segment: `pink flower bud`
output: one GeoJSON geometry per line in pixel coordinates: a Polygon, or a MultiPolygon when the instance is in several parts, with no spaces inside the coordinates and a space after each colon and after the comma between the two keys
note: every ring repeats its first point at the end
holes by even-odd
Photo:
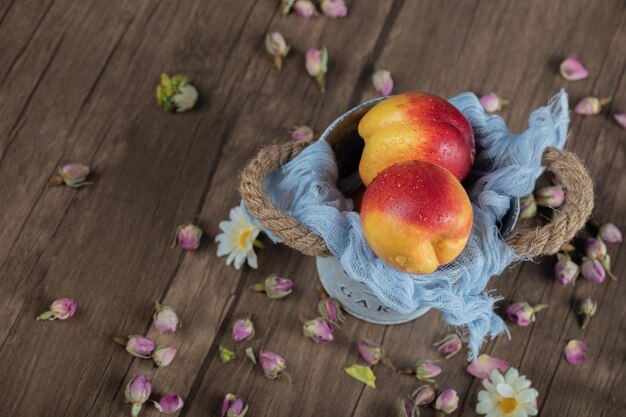
{"type": "Polygon", "coordinates": [[[609,98],[586,97],[577,103],[574,109],[575,113],[583,115],[595,115],[599,113],[604,105],[608,104],[612,100],[609,98]]]}
{"type": "Polygon", "coordinates": [[[330,343],[334,340],[333,333],[333,329],[329,323],[322,318],[317,318],[310,320],[306,321],[303,325],[303,329],[304,335],[312,340],[317,343],[330,343]]]}
{"type": "Polygon", "coordinates": [[[357,347],[360,354],[363,360],[369,365],[374,365],[378,364],[381,360],[383,356],[383,352],[381,347],[377,344],[366,339],[361,340],[363,341],[358,342],[357,347]]]}
{"type": "Polygon", "coordinates": [[[321,299],[318,305],[318,310],[321,316],[332,324],[337,325],[341,322],[345,322],[345,318],[342,313],[340,305],[337,299],[330,297],[326,297],[321,299]]]}
{"type": "Polygon", "coordinates": [[[347,7],[343,0],[321,0],[320,7],[323,13],[327,16],[332,18],[345,17],[347,14],[347,7]]]}
{"type": "Polygon", "coordinates": [[[582,322],[581,326],[584,330],[586,328],[589,322],[591,317],[595,316],[597,309],[597,304],[590,296],[586,296],[581,302],[578,309],[578,314],[582,315],[582,322]]]}
{"type": "Polygon", "coordinates": [[[529,325],[536,321],[536,315],[535,313],[548,307],[548,306],[544,304],[540,304],[534,307],[530,305],[526,302],[520,302],[509,305],[507,309],[506,314],[506,320],[516,324],[521,327],[524,327],[529,325]]]}
{"type": "Polygon", "coordinates": [[[399,417],[419,417],[419,412],[417,408],[409,400],[401,400],[400,403],[399,413],[399,417]]]}
{"type": "Polygon", "coordinates": [[[440,392],[435,402],[434,408],[443,412],[446,414],[450,414],[454,412],[458,408],[459,400],[457,393],[454,389],[447,388],[440,392]]]}
{"type": "Polygon", "coordinates": [[[567,58],[561,63],[560,68],[560,72],[563,77],[564,78],[569,81],[574,81],[581,80],[587,78],[589,74],[588,71],[578,59],[574,58],[567,58]]]}
{"type": "Polygon", "coordinates": [[[291,131],[291,139],[294,141],[305,141],[312,140],[314,136],[314,132],[312,128],[303,124],[302,126],[294,126],[291,131]]]}
{"type": "Polygon", "coordinates": [[[297,0],[294,5],[294,8],[296,15],[308,19],[316,15],[316,9],[313,3],[309,0],[297,0]]]}
{"type": "Polygon", "coordinates": [[[77,304],[74,300],[67,298],[62,298],[54,301],[50,306],[50,310],[47,311],[39,315],[36,319],[39,320],[65,320],[72,317],[75,313],[77,308],[77,304]]]}
{"type": "Polygon", "coordinates": [[[280,71],[282,68],[282,58],[287,56],[289,52],[290,48],[287,44],[285,39],[280,32],[275,31],[267,34],[265,38],[265,46],[268,53],[274,57],[274,61],[276,69],[280,71]]]}
{"type": "Polygon", "coordinates": [[[147,401],[151,393],[151,384],[144,375],[139,375],[131,379],[127,385],[125,391],[125,401],[132,404],[132,416],[135,417],[139,414],[143,404],[147,401]]]}
{"type": "Polygon", "coordinates": [[[256,284],[250,287],[251,291],[261,292],[265,292],[268,298],[276,299],[285,297],[289,295],[292,291],[293,286],[293,282],[289,279],[276,276],[273,274],[265,279],[263,283],[256,284]]]}
{"type": "Polygon", "coordinates": [[[486,112],[492,113],[500,111],[509,102],[501,97],[495,93],[490,93],[480,97],[479,101],[481,105],[486,112]]]}
{"type": "Polygon", "coordinates": [[[165,367],[169,365],[174,359],[177,353],[177,349],[172,347],[162,346],[158,346],[155,350],[152,355],[153,361],[157,367],[165,367]]]}
{"type": "Polygon", "coordinates": [[[153,401],[154,406],[160,412],[164,414],[174,414],[182,408],[184,404],[183,400],[177,394],[172,392],[160,398],[159,402],[153,401]]]}
{"type": "Polygon", "coordinates": [[[596,239],[591,237],[587,237],[585,241],[585,254],[588,258],[593,259],[601,259],[607,255],[607,247],[601,239],[596,239]]]}
{"type": "Polygon", "coordinates": [[[277,378],[286,368],[286,362],[284,358],[270,351],[261,349],[259,352],[259,361],[264,373],[268,378],[273,379],[277,378]]]}
{"type": "Polygon", "coordinates": [[[126,342],[126,348],[127,352],[134,356],[146,359],[151,357],[156,347],[156,343],[146,337],[133,335],[134,336],[130,336],[126,342]]]}
{"type": "Polygon", "coordinates": [[[375,89],[381,96],[387,96],[391,94],[393,89],[394,85],[390,72],[388,70],[380,69],[373,74],[372,78],[372,82],[375,89]]]}
{"type": "Polygon", "coordinates": [[[184,250],[194,250],[198,248],[200,244],[201,239],[203,232],[201,228],[196,225],[192,224],[185,224],[178,227],[177,232],[177,242],[179,247],[184,250]]]}
{"type": "Polygon", "coordinates": [[[311,48],[306,52],[305,59],[305,66],[307,71],[310,76],[315,78],[321,92],[325,92],[325,74],[327,73],[328,53],[325,47],[321,50],[311,48]]]}
{"type": "Polygon", "coordinates": [[[460,338],[457,334],[449,334],[440,341],[435,343],[434,346],[437,347],[438,352],[448,358],[452,357],[460,351],[462,347],[462,342],[460,338]]]}
{"type": "Polygon", "coordinates": [[[431,404],[435,400],[436,394],[433,388],[429,385],[425,385],[418,388],[412,393],[411,397],[415,405],[419,407],[425,407],[431,404]]]}
{"type": "Polygon", "coordinates": [[[242,400],[237,398],[235,395],[229,393],[225,396],[221,412],[220,417],[244,417],[248,410],[248,406],[244,404],[242,400]]]}
{"type": "Polygon", "coordinates": [[[235,321],[232,331],[232,336],[235,341],[249,340],[253,338],[255,334],[255,330],[254,325],[250,318],[246,317],[235,321]]]}
{"type": "Polygon", "coordinates": [[[64,183],[69,187],[74,188],[79,188],[85,186],[93,184],[87,181],[87,178],[91,171],[90,165],[81,163],[70,163],[65,165],[59,169],[59,175],[64,183]]]}
{"type": "Polygon", "coordinates": [[[580,270],[579,266],[571,260],[569,256],[565,254],[557,253],[557,261],[554,267],[554,276],[558,283],[564,286],[568,285],[576,280],[579,274],[580,270]]]}
{"type": "Polygon", "coordinates": [[[626,113],[619,113],[613,115],[614,120],[623,128],[626,129],[626,113]]]}
{"type": "Polygon", "coordinates": [[[534,217],[537,213],[537,205],[533,194],[530,194],[520,199],[520,212],[519,219],[526,219],[534,217]]]}
{"type": "Polygon", "coordinates": [[[586,360],[587,356],[587,345],[584,341],[578,340],[573,339],[568,342],[565,348],[564,352],[566,360],[569,364],[574,365],[581,363],[586,360]]]}
{"type": "Polygon", "coordinates": [[[503,374],[507,371],[510,367],[509,363],[504,360],[492,357],[486,354],[482,354],[475,360],[466,368],[467,372],[479,379],[488,379],[491,375],[493,371],[497,369],[503,374]]]}
{"type": "Polygon", "coordinates": [[[180,324],[180,321],[175,311],[171,307],[167,306],[162,306],[158,301],[155,305],[155,312],[153,316],[154,323],[155,327],[159,332],[164,333],[172,333],[176,332],[180,324]]]}
{"type": "Polygon", "coordinates": [[[583,262],[581,266],[581,272],[584,277],[588,280],[594,283],[599,284],[603,283],[606,277],[606,272],[604,268],[600,262],[596,259],[584,258],[583,262]]]}
{"type": "Polygon", "coordinates": [[[417,379],[427,382],[432,382],[433,378],[439,375],[442,371],[441,367],[432,362],[426,361],[419,361],[416,365],[416,375],[417,379]]]}
{"type": "Polygon", "coordinates": [[[598,237],[603,241],[607,243],[623,243],[623,238],[622,233],[616,225],[612,223],[603,224],[599,229],[598,237]]]}
{"type": "Polygon", "coordinates": [[[555,185],[541,188],[536,191],[536,201],[537,205],[549,207],[553,208],[557,208],[561,206],[564,202],[565,198],[565,191],[561,185],[555,185]]]}

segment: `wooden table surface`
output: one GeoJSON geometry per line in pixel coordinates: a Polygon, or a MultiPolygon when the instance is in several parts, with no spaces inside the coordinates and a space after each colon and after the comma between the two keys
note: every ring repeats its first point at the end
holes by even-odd
{"type": "MultiPolygon", "coordinates": [[[[316,345],[303,337],[297,315],[315,315],[318,283],[314,260],[269,242],[259,253],[259,270],[235,270],[215,255],[218,224],[238,202],[236,188],[240,169],[262,145],[289,140],[285,129],[295,124],[310,124],[318,133],[343,111],[375,95],[369,80],[377,65],[391,70],[398,90],[422,90],[449,97],[461,91],[497,92],[512,102],[501,114],[514,132],[525,128],[529,113],[565,87],[573,103],[586,95],[614,97],[605,114],[587,118],[573,115],[567,147],[583,157],[597,185],[595,220],[626,226],[626,134],[608,115],[626,108],[626,12],[622,0],[446,1],[437,0],[349,1],[349,16],[344,19],[280,17],[274,0],[107,0],[0,0],[0,339],[0,415],[19,417],[129,416],[130,408],[123,401],[123,388],[132,375],[146,373],[158,395],[176,390],[186,401],[181,417],[218,416],[224,394],[231,391],[250,402],[249,416],[394,416],[398,400],[418,386],[416,379],[376,367],[378,389],[372,390],[343,374],[342,366],[358,361],[355,343],[362,336],[381,342],[398,365],[410,366],[419,359],[435,357],[431,343],[449,332],[434,310],[413,323],[384,327],[350,318],[331,345],[316,345]],[[224,365],[218,359],[218,345],[235,346],[229,333],[234,319],[251,312],[258,329],[253,347],[265,347],[286,357],[293,384],[269,380],[243,358],[224,365]],[[171,116],[155,104],[154,90],[162,71],[187,74],[202,94],[196,110],[171,116]],[[116,335],[143,334],[180,350],[171,367],[156,370],[149,361],[134,359],[110,340],[116,335]],[[95,166],[94,186],[78,190],[46,185],[60,163],[85,160],[95,166]],[[303,69],[304,50],[327,45],[330,56],[327,93],[321,94],[303,69]],[[274,302],[246,289],[273,272],[295,279],[295,294],[274,302]],[[169,246],[176,226],[197,218],[208,235],[198,251],[184,253],[169,246]],[[174,335],[158,335],[151,323],[154,300],[176,307],[185,327],[174,335]],[[262,43],[265,32],[279,29],[293,46],[281,73],[275,71],[262,43]],[[36,322],[35,317],[57,297],[74,297],[80,306],[75,317],[65,322],[36,322]],[[591,73],[586,81],[566,82],[557,74],[558,63],[570,54],[581,58],[591,73]]],[[[553,258],[517,265],[491,283],[505,299],[551,304],[532,327],[511,329],[511,341],[505,335],[485,345],[484,351],[507,360],[535,383],[542,416],[624,416],[626,407],[626,261],[624,244],[609,247],[620,281],[594,286],[582,279],[575,286],[559,287],[552,278],[553,258]],[[572,337],[588,341],[590,359],[575,368],[563,361],[563,346],[572,337]],[[587,330],[581,330],[574,309],[579,299],[591,293],[600,309],[587,330]]],[[[473,415],[480,383],[465,372],[465,354],[444,362],[439,386],[456,388],[462,401],[457,415],[473,415]]],[[[150,406],[141,415],[157,416],[150,406]]]]}

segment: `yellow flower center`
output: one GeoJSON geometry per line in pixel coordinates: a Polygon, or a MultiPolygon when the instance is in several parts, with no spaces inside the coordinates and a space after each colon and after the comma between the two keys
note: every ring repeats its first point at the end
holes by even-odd
{"type": "Polygon", "coordinates": [[[518,403],[516,399],[514,398],[501,398],[499,402],[499,406],[502,411],[506,414],[507,414],[511,413],[517,409],[518,403]]]}
{"type": "Polygon", "coordinates": [[[249,228],[241,232],[239,236],[239,249],[241,250],[245,249],[245,248],[252,233],[253,229],[249,228]]]}

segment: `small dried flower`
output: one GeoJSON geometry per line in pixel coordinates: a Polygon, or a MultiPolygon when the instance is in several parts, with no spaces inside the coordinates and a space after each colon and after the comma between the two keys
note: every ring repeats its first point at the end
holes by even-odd
{"type": "Polygon", "coordinates": [[[357,345],[358,350],[360,355],[365,362],[369,365],[375,365],[379,363],[383,357],[383,352],[381,347],[377,344],[373,342],[366,339],[362,339],[357,345]]]}
{"type": "Polygon", "coordinates": [[[500,111],[509,102],[495,93],[490,93],[480,97],[479,101],[481,105],[486,112],[492,113],[500,111]]]}
{"type": "Polygon", "coordinates": [[[439,353],[445,356],[445,358],[450,358],[455,355],[461,350],[462,346],[462,342],[460,338],[457,334],[449,334],[441,340],[435,343],[434,345],[437,349],[439,353]]]}
{"type": "Polygon", "coordinates": [[[398,416],[401,417],[419,417],[419,411],[411,401],[407,400],[401,400],[400,403],[399,413],[398,416]]]}
{"type": "Polygon", "coordinates": [[[187,223],[178,227],[176,235],[177,243],[180,248],[188,251],[197,249],[199,247],[203,233],[202,229],[197,225],[187,223]]]}
{"type": "Polygon", "coordinates": [[[194,86],[190,84],[188,78],[182,75],[170,76],[164,72],[161,76],[160,83],[157,87],[156,92],[157,103],[166,111],[171,112],[182,112],[192,109],[198,98],[198,93],[194,86]]]}
{"type": "Polygon", "coordinates": [[[327,16],[332,18],[345,17],[347,14],[347,7],[343,0],[320,0],[320,7],[323,13],[327,16]]]}
{"type": "Polygon", "coordinates": [[[227,363],[235,359],[236,355],[234,351],[231,350],[220,345],[219,348],[219,356],[222,363],[227,363]]]}
{"type": "Polygon", "coordinates": [[[434,407],[437,410],[439,410],[446,414],[450,414],[454,412],[458,407],[459,402],[459,398],[456,391],[450,388],[446,388],[439,393],[435,402],[434,407]]]}
{"type": "Polygon", "coordinates": [[[157,367],[165,367],[169,365],[174,359],[177,353],[177,349],[172,347],[162,346],[158,346],[154,351],[152,355],[152,359],[157,367]]]}
{"type": "Polygon", "coordinates": [[[162,333],[175,333],[180,325],[180,321],[176,313],[171,306],[164,306],[157,302],[155,304],[155,312],[153,316],[154,325],[157,330],[162,333]]]}
{"type": "Polygon", "coordinates": [[[536,201],[533,194],[528,195],[520,199],[520,212],[519,219],[526,219],[534,217],[537,213],[537,206],[536,201]]]}
{"type": "Polygon", "coordinates": [[[259,352],[259,361],[265,375],[267,377],[271,379],[275,379],[281,374],[285,372],[286,366],[286,362],[284,358],[270,351],[261,349],[259,352]]]}
{"type": "Polygon", "coordinates": [[[598,284],[603,283],[606,277],[606,273],[605,269],[601,263],[597,260],[588,258],[583,258],[583,262],[581,266],[581,272],[584,277],[591,282],[598,284]]]}
{"type": "Polygon", "coordinates": [[[290,132],[292,141],[308,141],[314,139],[314,132],[312,128],[303,124],[302,126],[294,126],[290,132]]]}
{"type": "Polygon", "coordinates": [[[59,174],[50,179],[49,184],[55,186],[63,184],[71,188],[78,188],[90,185],[93,183],[86,180],[91,172],[91,166],[87,164],[74,162],[75,163],[70,163],[63,166],[58,170],[59,174]]]}
{"type": "Polygon", "coordinates": [[[256,365],[257,364],[257,360],[253,349],[252,347],[249,347],[244,350],[245,354],[252,363],[256,365]]]}
{"type": "Polygon", "coordinates": [[[558,208],[564,203],[565,199],[565,192],[562,185],[555,185],[541,188],[536,191],[536,201],[537,205],[544,206],[552,208],[558,208]]]}
{"type": "Polygon", "coordinates": [[[577,365],[582,362],[586,360],[587,356],[587,345],[584,341],[573,339],[568,342],[564,350],[565,357],[567,362],[572,365],[577,365]]]}
{"type": "Polygon", "coordinates": [[[613,115],[614,120],[623,128],[626,129],[626,113],[619,113],[613,115]]]}
{"type": "Polygon", "coordinates": [[[253,338],[255,334],[255,330],[254,325],[250,317],[246,317],[235,321],[232,331],[232,336],[235,341],[249,340],[253,338]]]}
{"type": "Polygon", "coordinates": [[[287,44],[285,39],[280,32],[275,31],[267,34],[265,38],[265,46],[268,53],[274,57],[274,63],[277,70],[280,71],[282,68],[282,58],[286,57],[290,50],[290,48],[287,44]]]}
{"type": "Polygon", "coordinates": [[[433,362],[421,360],[416,363],[416,369],[415,373],[418,380],[426,382],[433,382],[435,377],[437,377],[442,371],[441,367],[440,367],[433,362]]]}
{"type": "Polygon", "coordinates": [[[220,417],[244,417],[248,410],[248,405],[244,405],[243,401],[232,394],[229,393],[225,396],[221,412],[220,417]]]}
{"type": "Polygon", "coordinates": [[[280,9],[281,15],[285,16],[289,14],[293,8],[294,6],[295,0],[281,0],[280,5],[280,9]]]}
{"type": "Polygon", "coordinates": [[[598,238],[607,243],[623,243],[623,237],[621,232],[619,228],[615,224],[611,223],[607,223],[599,227],[598,238]]]}
{"type": "Polygon", "coordinates": [[[315,6],[310,0],[297,0],[294,5],[295,14],[306,19],[308,19],[316,15],[317,13],[315,6]]]}
{"type": "Polygon", "coordinates": [[[325,74],[327,73],[328,53],[326,47],[321,50],[310,48],[305,55],[305,66],[308,73],[311,77],[314,77],[319,87],[321,92],[325,92],[325,74]]]}
{"type": "Polygon", "coordinates": [[[554,267],[554,276],[558,283],[564,286],[568,285],[576,280],[580,272],[580,267],[576,263],[572,261],[568,254],[561,253],[557,253],[557,261],[554,267]]]}
{"type": "Polygon", "coordinates": [[[265,279],[263,283],[259,283],[254,285],[250,287],[250,290],[257,292],[265,292],[268,298],[276,299],[285,297],[289,295],[292,291],[293,283],[290,279],[279,277],[273,273],[265,279]]]}
{"type": "Polygon", "coordinates": [[[139,375],[131,379],[127,385],[125,391],[125,401],[132,404],[132,416],[134,417],[138,416],[143,404],[147,401],[151,393],[151,384],[144,375],[139,375]]]}
{"type": "Polygon", "coordinates": [[[71,318],[75,313],[77,308],[77,304],[74,300],[67,298],[63,298],[53,301],[49,310],[37,316],[36,320],[65,320],[71,318]]]}
{"type": "Polygon", "coordinates": [[[321,316],[332,324],[338,327],[339,323],[343,323],[345,319],[344,315],[342,314],[341,307],[337,299],[330,297],[325,297],[320,300],[318,306],[318,310],[321,316]]]}
{"type": "Polygon", "coordinates": [[[159,402],[153,401],[154,406],[160,412],[164,414],[174,414],[182,408],[184,404],[183,400],[177,394],[172,392],[160,398],[159,402]]]}
{"type": "Polygon", "coordinates": [[[379,69],[374,72],[372,79],[372,83],[376,91],[382,96],[388,96],[392,93],[394,85],[393,80],[389,71],[384,69],[379,69]]]}
{"type": "Polygon", "coordinates": [[[467,372],[479,379],[485,379],[489,378],[492,373],[496,369],[503,373],[505,373],[510,367],[509,363],[504,360],[496,358],[486,354],[482,354],[475,360],[466,368],[467,372]]]}
{"type": "Polygon", "coordinates": [[[333,333],[333,329],[329,322],[322,318],[317,318],[309,320],[303,320],[303,331],[304,335],[312,340],[317,343],[322,343],[324,344],[333,342],[334,338],[333,333]]]}
{"type": "Polygon", "coordinates": [[[350,376],[355,379],[373,388],[376,388],[375,383],[376,378],[372,370],[369,366],[355,364],[344,367],[344,371],[350,376]]]}
{"type": "Polygon", "coordinates": [[[113,338],[118,345],[125,346],[127,352],[136,357],[147,359],[151,358],[152,355],[157,346],[155,342],[145,337],[141,336],[134,335],[128,337],[128,339],[120,337],[113,338]]]}
{"type": "Polygon", "coordinates": [[[561,63],[560,68],[560,72],[563,77],[564,78],[569,81],[574,81],[581,80],[587,78],[589,74],[587,69],[583,65],[579,59],[573,58],[567,58],[561,63]]]}
{"type": "Polygon", "coordinates": [[[588,116],[593,115],[599,114],[603,106],[611,102],[611,98],[586,97],[577,103],[574,109],[575,113],[588,116]]]}
{"type": "Polygon", "coordinates": [[[590,296],[586,296],[581,302],[578,309],[578,312],[582,317],[581,329],[585,329],[589,322],[591,317],[595,316],[597,309],[597,304],[590,296]]]}
{"type": "Polygon", "coordinates": [[[588,258],[593,259],[601,259],[607,255],[607,247],[601,239],[596,239],[592,237],[588,237],[585,241],[585,254],[588,258]]]}
{"type": "Polygon", "coordinates": [[[507,309],[506,314],[506,319],[511,322],[516,324],[521,327],[524,327],[529,325],[536,321],[536,313],[548,307],[548,305],[544,304],[540,304],[533,307],[526,302],[519,302],[510,305],[507,309]]]}
{"type": "Polygon", "coordinates": [[[429,405],[434,401],[436,397],[436,393],[434,389],[429,385],[423,385],[415,390],[411,395],[414,404],[419,407],[425,407],[429,405]]]}

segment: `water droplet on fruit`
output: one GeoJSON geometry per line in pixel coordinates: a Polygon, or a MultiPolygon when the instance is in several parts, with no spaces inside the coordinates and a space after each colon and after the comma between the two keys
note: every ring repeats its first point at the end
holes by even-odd
{"type": "Polygon", "coordinates": [[[403,265],[406,263],[407,259],[405,256],[403,256],[399,255],[401,256],[396,256],[395,259],[398,264],[403,265]]]}

